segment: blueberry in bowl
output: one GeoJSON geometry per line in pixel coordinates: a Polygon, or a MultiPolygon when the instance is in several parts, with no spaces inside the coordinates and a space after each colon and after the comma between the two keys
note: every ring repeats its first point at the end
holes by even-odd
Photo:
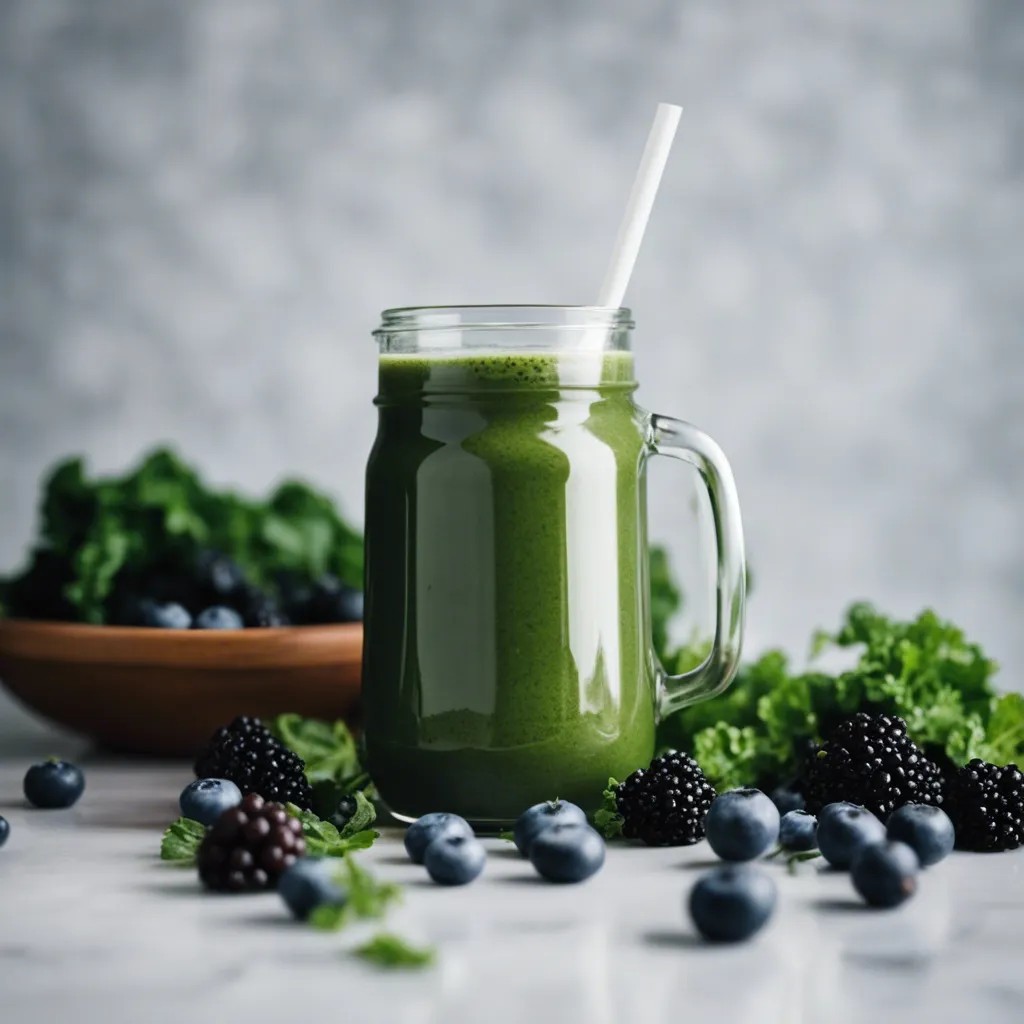
{"type": "Polygon", "coordinates": [[[199,630],[235,630],[242,629],[244,624],[241,616],[233,609],[226,606],[217,605],[206,608],[195,617],[193,628],[199,630]]]}
{"type": "Polygon", "coordinates": [[[207,549],[197,553],[194,565],[194,584],[198,600],[209,605],[229,604],[233,594],[246,584],[245,574],[235,561],[218,551],[207,549]]]}
{"type": "Polygon", "coordinates": [[[190,629],[193,623],[192,617],[185,607],[175,602],[169,602],[159,603],[148,598],[144,598],[137,602],[133,623],[143,627],[167,629],[190,629]]]}
{"type": "Polygon", "coordinates": [[[10,826],[7,819],[0,815],[0,849],[6,844],[10,834],[10,826]]]}
{"type": "Polygon", "coordinates": [[[291,624],[289,617],[282,609],[280,604],[274,595],[253,584],[245,583],[231,594],[231,606],[242,616],[243,624],[246,628],[278,628],[291,624]]]}
{"type": "Polygon", "coordinates": [[[66,761],[54,759],[30,767],[26,773],[23,785],[25,797],[32,806],[43,809],[63,809],[73,806],[81,796],[85,787],[85,779],[81,770],[76,766],[66,761]]]}
{"type": "Polygon", "coordinates": [[[324,574],[313,584],[303,611],[303,621],[307,624],[324,624],[358,622],[362,621],[364,609],[363,593],[358,589],[342,582],[333,574],[324,574]]]}

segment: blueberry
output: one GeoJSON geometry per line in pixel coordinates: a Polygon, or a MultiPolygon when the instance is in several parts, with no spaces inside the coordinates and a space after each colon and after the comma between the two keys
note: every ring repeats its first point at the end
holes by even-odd
{"type": "Polygon", "coordinates": [[[69,807],[76,803],[84,791],[85,783],[84,775],[79,768],[72,764],[61,760],[52,760],[30,767],[24,778],[24,793],[29,803],[38,808],[53,809],[69,807]]]}
{"type": "Polygon", "coordinates": [[[215,824],[223,811],[237,806],[241,803],[243,796],[237,785],[229,780],[210,778],[204,778],[192,782],[181,793],[179,803],[182,815],[209,827],[215,824]]]}
{"type": "Polygon", "coordinates": [[[944,859],[953,850],[955,839],[954,827],[950,818],[942,808],[936,806],[910,803],[898,808],[887,820],[887,838],[909,845],[915,852],[922,868],[930,866],[944,859]]]}
{"type": "Polygon", "coordinates": [[[605,858],[605,843],[601,836],[586,823],[569,822],[564,824],[550,825],[535,836],[529,848],[530,861],[539,874],[547,880],[556,883],[575,883],[583,881],[595,874],[603,865],[605,858]]]}
{"type": "Polygon", "coordinates": [[[278,882],[278,891],[291,912],[297,919],[304,920],[320,905],[342,906],[347,900],[347,894],[335,879],[339,862],[331,858],[306,856],[299,859],[282,874],[278,882]]]}
{"type": "Polygon", "coordinates": [[[909,845],[896,841],[884,841],[863,846],[855,855],[851,867],[851,876],[855,889],[870,905],[878,907],[894,907],[905,901],[916,891],[918,874],[920,866],[916,853],[909,845]]]}
{"type": "Polygon", "coordinates": [[[195,583],[201,594],[213,604],[221,603],[246,583],[244,573],[232,559],[215,550],[203,550],[197,557],[195,563],[195,583]]]}
{"type": "Polygon", "coordinates": [[[285,626],[290,624],[289,618],[281,609],[275,597],[253,584],[245,583],[231,594],[231,605],[242,617],[244,626],[248,628],[269,628],[285,626]]]}
{"type": "Polygon", "coordinates": [[[232,609],[225,606],[215,605],[205,609],[198,614],[194,622],[194,628],[202,630],[237,630],[243,628],[243,621],[240,615],[232,609]]]}
{"type": "Polygon", "coordinates": [[[323,624],[342,623],[362,621],[364,606],[363,595],[361,591],[342,582],[336,577],[330,574],[324,574],[313,586],[305,607],[304,620],[309,624],[323,624]]]}
{"type": "Polygon", "coordinates": [[[520,814],[515,823],[513,833],[515,845],[523,856],[528,856],[532,842],[541,832],[552,825],[574,823],[587,824],[586,813],[576,805],[568,801],[554,800],[535,804],[520,814]]]}
{"type": "Polygon", "coordinates": [[[0,848],[2,848],[6,843],[10,833],[10,827],[8,821],[2,816],[0,816],[0,848]]]}
{"type": "Polygon", "coordinates": [[[783,785],[771,791],[770,797],[782,816],[794,810],[805,810],[805,800],[804,795],[783,785]]]}
{"type": "Polygon", "coordinates": [[[861,806],[846,802],[837,802],[824,807],[818,816],[817,835],[818,846],[824,858],[835,868],[848,869],[857,851],[862,847],[885,840],[885,826],[872,813],[861,806]]]}
{"type": "Polygon", "coordinates": [[[461,836],[472,839],[475,835],[468,823],[458,815],[442,812],[434,812],[421,817],[407,828],[404,840],[407,853],[414,863],[422,864],[427,849],[437,838],[449,836],[461,836]]]}
{"type": "Polygon", "coordinates": [[[150,599],[143,599],[138,602],[136,613],[136,620],[138,625],[151,628],[174,629],[189,629],[192,624],[192,618],[188,611],[181,605],[174,602],[158,603],[150,599]]]}
{"type": "Polygon", "coordinates": [[[427,848],[424,858],[424,864],[432,880],[437,883],[447,885],[464,885],[474,880],[483,870],[486,860],[486,852],[482,844],[472,836],[447,834],[435,838],[427,848]]]}
{"type": "Polygon", "coordinates": [[[725,861],[745,861],[755,859],[769,850],[779,837],[780,817],[777,807],[766,795],[757,789],[744,788],[724,792],[713,801],[705,821],[708,842],[714,852],[725,861]]]}
{"type": "Polygon", "coordinates": [[[275,581],[284,612],[291,622],[297,624],[306,624],[308,608],[312,593],[312,589],[308,581],[293,572],[281,572],[275,576],[275,581]]]}
{"type": "Polygon", "coordinates": [[[692,888],[689,898],[689,912],[696,927],[703,937],[711,941],[734,942],[748,939],[766,924],[774,912],[777,896],[775,884],[763,871],[749,864],[730,864],[715,868],[700,878],[692,888]]]}
{"type": "Polygon", "coordinates": [[[812,850],[816,848],[817,844],[816,834],[817,820],[814,816],[803,810],[792,810],[783,815],[780,823],[779,838],[780,847],[788,851],[799,852],[812,850]]]}

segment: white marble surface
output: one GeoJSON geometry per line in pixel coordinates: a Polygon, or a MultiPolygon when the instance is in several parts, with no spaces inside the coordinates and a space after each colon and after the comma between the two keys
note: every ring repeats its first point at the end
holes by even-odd
{"type": "Polygon", "coordinates": [[[20,800],[24,758],[0,758],[0,809],[13,826],[10,840],[0,854],[0,1022],[70,1021],[145,1024],[221,1021],[345,1020],[355,1024],[552,1022],[598,1024],[716,1021],[731,1024],[901,1022],[994,1024],[1024,1020],[1024,854],[956,855],[926,874],[917,898],[895,912],[869,912],[854,900],[848,878],[807,865],[793,878],[780,866],[768,865],[780,888],[779,913],[756,942],[733,948],[710,947],[698,941],[682,909],[687,890],[712,858],[705,844],[687,850],[611,847],[605,869],[584,886],[556,887],[545,884],[501,840],[488,840],[491,854],[484,877],[467,889],[441,890],[405,859],[398,831],[389,831],[366,856],[381,876],[407,884],[404,905],[393,913],[388,928],[439,947],[438,965],[420,973],[381,972],[344,954],[366,929],[328,936],[291,922],[277,896],[219,897],[202,895],[192,871],[163,864],[156,858],[161,829],[175,814],[177,792],[189,778],[186,766],[87,762],[88,786],[80,805],[67,812],[31,811],[20,800]]]}

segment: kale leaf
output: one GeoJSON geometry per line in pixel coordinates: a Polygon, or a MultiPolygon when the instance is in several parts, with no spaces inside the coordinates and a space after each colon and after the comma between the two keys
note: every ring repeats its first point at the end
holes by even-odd
{"type": "Polygon", "coordinates": [[[212,549],[234,560],[251,583],[272,589],[285,573],[310,581],[329,571],[351,585],[362,586],[362,536],[343,519],[330,499],[297,480],[283,483],[264,501],[252,500],[226,489],[212,489],[170,449],[158,449],[145,456],[136,468],[119,477],[88,477],[82,458],[70,458],[55,466],[44,482],[40,513],[40,532],[25,569],[0,583],[0,611],[4,615],[104,623],[115,617],[118,593],[174,569],[193,565],[200,551],[212,549]]]}
{"type": "MultiPolygon", "coordinates": [[[[931,753],[940,753],[959,765],[977,755],[1000,765],[1024,757],[1024,698],[1017,694],[998,695],[991,682],[998,666],[956,626],[928,610],[907,622],[891,618],[865,602],[850,607],[840,628],[834,633],[817,633],[812,643],[812,658],[828,648],[849,649],[857,654],[856,664],[841,673],[794,672],[782,651],[772,651],[742,666],[730,688],[722,696],[670,715],[659,727],[659,745],[690,751],[717,789],[748,785],[773,786],[796,778],[809,745],[820,742],[840,720],[860,710],[896,715],[906,720],[909,736],[931,753]]],[[[702,660],[706,645],[677,652],[669,663],[689,666],[702,660]]]]}

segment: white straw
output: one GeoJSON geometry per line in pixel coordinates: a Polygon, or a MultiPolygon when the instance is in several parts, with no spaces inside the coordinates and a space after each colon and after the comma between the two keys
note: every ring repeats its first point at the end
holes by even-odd
{"type": "Polygon", "coordinates": [[[616,242],[611,261],[600,294],[598,306],[618,308],[622,305],[671,148],[681,114],[681,107],[672,104],[660,103],[650,132],[616,242]]]}

